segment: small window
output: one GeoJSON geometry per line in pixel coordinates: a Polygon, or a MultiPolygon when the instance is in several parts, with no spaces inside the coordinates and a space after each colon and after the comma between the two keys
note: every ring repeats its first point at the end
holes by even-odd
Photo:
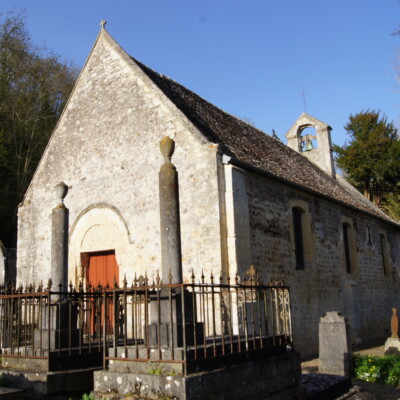
{"type": "Polygon", "coordinates": [[[351,255],[350,240],[350,232],[351,226],[347,223],[343,223],[342,228],[343,226],[343,238],[344,244],[345,258],[346,270],[349,274],[353,272],[352,269],[351,255]]]}
{"type": "Polygon", "coordinates": [[[296,262],[296,269],[301,270],[305,269],[304,254],[303,231],[303,213],[301,209],[297,208],[293,208],[292,210],[293,224],[294,242],[296,262]]]}

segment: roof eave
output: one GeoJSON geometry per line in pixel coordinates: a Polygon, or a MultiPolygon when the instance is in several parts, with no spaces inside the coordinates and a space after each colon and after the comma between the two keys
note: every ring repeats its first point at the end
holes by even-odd
{"type": "Polygon", "coordinates": [[[328,196],[293,182],[277,176],[273,174],[253,166],[247,163],[234,158],[223,154],[222,159],[223,164],[230,164],[248,171],[264,176],[294,188],[331,202],[335,203],[343,207],[353,211],[359,212],[373,218],[375,218],[382,222],[390,225],[400,230],[400,224],[395,222],[388,219],[383,218],[377,215],[356,207],[350,205],[337,199],[328,196]]]}

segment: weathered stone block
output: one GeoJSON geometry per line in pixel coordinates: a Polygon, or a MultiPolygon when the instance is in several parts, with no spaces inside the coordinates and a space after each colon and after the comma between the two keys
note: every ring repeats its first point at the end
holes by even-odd
{"type": "Polygon", "coordinates": [[[349,329],[349,325],[345,317],[336,311],[326,312],[326,316],[321,318],[319,326],[319,372],[330,374],[345,376],[350,376],[351,372],[352,354],[349,329]]]}
{"type": "Polygon", "coordinates": [[[163,395],[173,396],[182,400],[196,399],[213,400],[221,399],[240,400],[245,398],[258,399],[293,399],[293,393],[298,384],[300,375],[300,358],[298,352],[292,352],[281,356],[269,357],[259,361],[249,362],[214,371],[194,374],[188,376],[172,375],[156,375],[130,372],[126,373],[115,371],[97,371],[94,375],[94,390],[100,399],[102,394],[110,391],[114,391],[121,395],[129,393],[152,398],[163,395]]]}
{"type": "Polygon", "coordinates": [[[385,343],[384,352],[385,355],[391,355],[391,354],[395,355],[400,356],[400,339],[398,338],[388,338],[385,343]]]}

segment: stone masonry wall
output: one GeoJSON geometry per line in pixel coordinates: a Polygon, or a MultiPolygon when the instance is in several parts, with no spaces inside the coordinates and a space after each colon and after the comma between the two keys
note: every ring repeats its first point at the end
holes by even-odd
{"type": "Polygon", "coordinates": [[[327,311],[338,310],[348,318],[355,342],[366,342],[387,337],[392,306],[398,308],[398,282],[400,240],[395,229],[375,219],[268,179],[219,162],[220,155],[216,146],[208,142],[107,34],[102,30],[49,144],[19,210],[18,257],[18,282],[25,284],[49,279],[51,246],[51,213],[57,202],[54,186],[63,180],[70,188],[64,203],[70,212],[69,280],[75,281],[84,275],[80,267],[80,253],[115,249],[121,282],[125,275],[129,283],[136,275],[154,275],[161,264],[158,186],[158,171],[163,162],[158,143],[166,135],[175,138],[176,150],[172,160],[178,170],[180,187],[180,206],[184,279],[188,279],[193,269],[195,273],[219,273],[222,268],[231,274],[242,273],[253,263],[264,281],[282,277],[291,288],[294,342],[304,357],[314,355],[318,352],[318,321],[327,311]],[[302,205],[307,212],[305,270],[295,270],[291,209],[294,205],[302,205]],[[350,223],[354,234],[353,258],[356,262],[354,273],[348,274],[345,267],[342,226],[343,222],[350,223]],[[387,239],[391,273],[384,275],[383,270],[380,237],[383,233],[387,239]]]}
{"type": "Polygon", "coordinates": [[[69,280],[79,277],[80,252],[115,249],[120,271],[120,283],[125,275],[130,283],[136,273],[153,275],[160,266],[160,234],[158,188],[158,171],[163,162],[158,143],[166,134],[176,141],[176,150],[172,160],[178,170],[180,187],[180,205],[184,275],[188,277],[192,270],[219,271],[221,267],[220,235],[217,169],[217,148],[205,140],[147,77],[131,58],[102,30],[43,157],[19,210],[18,263],[18,281],[23,283],[48,279],[50,270],[51,210],[57,204],[54,187],[62,180],[70,187],[64,203],[70,212],[69,280]]]}
{"type": "Polygon", "coordinates": [[[372,342],[378,338],[384,340],[389,334],[391,307],[400,307],[398,272],[400,268],[398,232],[389,225],[360,213],[353,212],[339,205],[296,190],[258,175],[248,174],[246,190],[248,199],[251,251],[251,262],[265,281],[282,277],[291,290],[293,325],[295,347],[305,357],[318,354],[318,320],[328,311],[336,310],[342,312],[349,320],[352,330],[353,343],[372,342]],[[313,258],[306,260],[305,270],[297,270],[291,228],[291,203],[307,204],[310,215],[310,226],[303,227],[303,232],[309,230],[310,235],[308,246],[314,246],[313,258]],[[342,228],[342,223],[345,219],[352,221],[355,238],[354,256],[357,261],[354,273],[346,273],[342,228]],[[385,234],[388,242],[391,274],[385,275],[383,271],[380,234],[385,234]]]}

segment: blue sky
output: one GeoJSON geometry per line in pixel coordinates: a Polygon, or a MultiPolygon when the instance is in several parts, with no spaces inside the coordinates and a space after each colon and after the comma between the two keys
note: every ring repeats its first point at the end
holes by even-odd
{"type": "Polygon", "coordinates": [[[260,129],[269,133],[274,129],[281,138],[304,110],[302,93],[304,89],[307,112],[332,126],[333,142],[342,145],[345,139],[343,126],[350,115],[366,109],[379,109],[400,128],[400,85],[396,80],[396,73],[400,72],[400,37],[390,36],[400,22],[400,2],[392,0],[163,0],[0,0],[2,12],[13,8],[26,10],[28,28],[35,43],[44,44],[57,53],[82,67],[99,31],[101,18],[107,20],[107,30],[128,53],[152,68],[174,79],[229,113],[250,120],[260,129]]]}

